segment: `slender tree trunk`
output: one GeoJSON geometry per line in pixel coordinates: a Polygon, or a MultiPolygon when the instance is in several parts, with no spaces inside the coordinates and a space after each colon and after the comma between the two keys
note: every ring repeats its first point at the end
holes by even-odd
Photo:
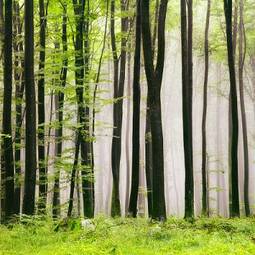
{"type": "Polygon", "coordinates": [[[129,212],[133,217],[137,217],[137,203],[139,184],[139,180],[140,158],[140,99],[141,95],[140,88],[140,72],[141,50],[141,1],[137,0],[136,3],[137,7],[136,11],[136,15],[135,48],[134,62],[133,81],[133,121],[132,144],[132,175],[131,190],[129,206],[129,212]]]}
{"type": "Polygon", "coordinates": [[[2,145],[2,176],[2,180],[4,187],[4,202],[2,205],[2,212],[4,209],[4,220],[8,220],[12,216],[14,212],[14,160],[13,155],[12,132],[12,75],[13,71],[12,66],[12,27],[12,18],[13,14],[12,5],[12,0],[8,1],[5,1],[5,20],[4,24],[5,28],[4,39],[4,84],[3,107],[2,134],[4,135],[2,145]]]}
{"type": "Polygon", "coordinates": [[[185,218],[190,218],[194,217],[194,189],[193,168],[192,127],[192,72],[193,68],[192,57],[192,22],[192,0],[188,0],[187,4],[185,0],[181,0],[181,30],[182,52],[182,73],[183,95],[183,134],[184,146],[185,168],[185,218]]]}
{"type": "Polygon", "coordinates": [[[16,124],[15,129],[15,175],[16,177],[14,194],[15,198],[15,206],[14,210],[15,214],[20,214],[20,204],[21,186],[20,182],[21,168],[21,130],[23,121],[22,112],[22,103],[24,91],[24,58],[19,56],[24,52],[23,46],[23,42],[20,38],[22,35],[22,26],[20,14],[20,7],[18,1],[14,1],[14,11],[15,15],[14,20],[14,26],[15,30],[14,35],[16,37],[13,44],[15,59],[14,65],[15,67],[14,73],[15,87],[15,94],[16,102],[15,100],[16,113],[15,120],[16,124]],[[23,70],[20,74],[20,67],[23,70]]]}
{"type": "Polygon", "coordinates": [[[211,0],[208,0],[207,5],[207,13],[206,17],[205,34],[204,48],[205,56],[205,66],[204,83],[203,102],[203,106],[202,127],[202,213],[205,215],[209,216],[208,213],[208,204],[207,195],[208,191],[207,182],[207,171],[206,167],[207,163],[206,161],[207,155],[207,145],[206,132],[207,110],[207,101],[208,85],[209,63],[209,38],[208,40],[209,34],[210,18],[211,4],[211,0]]]}
{"type": "Polygon", "coordinates": [[[235,68],[235,64],[233,50],[232,24],[232,0],[224,0],[224,10],[226,22],[227,47],[228,51],[228,59],[230,82],[230,89],[231,111],[231,131],[232,129],[231,136],[231,186],[230,190],[231,194],[231,217],[240,217],[239,198],[238,175],[238,117],[237,96],[236,79],[235,68]]]}
{"type": "Polygon", "coordinates": [[[38,91],[38,150],[39,172],[39,197],[38,208],[39,212],[44,213],[46,209],[47,195],[47,176],[45,164],[45,76],[45,61],[46,53],[45,55],[46,33],[46,17],[44,0],[39,0],[39,5],[40,27],[40,36],[39,40],[40,44],[39,65],[38,91]]]}
{"type": "MultiPolygon", "coordinates": [[[[90,157],[91,149],[91,144],[89,141],[89,106],[85,104],[84,100],[89,98],[89,93],[87,84],[86,86],[86,94],[84,98],[84,84],[85,72],[88,73],[88,63],[89,59],[88,44],[88,17],[86,17],[86,23],[84,19],[85,7],[86,3],[85,0],[80,0],[79,3],[75,0],[73,2],[74,10],[76,17],[76,26],[75,49],[75,65],[76,95],[78,107],[79,123],[80,126],[79,129],[81,139],[80,143],[81,149],[81,163],[83,168],[82,173],[82,188],[84,208],[84,217],[93,217],[94,213],[94,187],[91,169],[91,161],[90,157]],[[84,38],[85,40],[85,50],[84,47],[84,38]],[[85,32],[85,39],[84,36],[84,30],[85,32]]],[[[89,10],[89,2],[87,2],[87,10],[89,10]]]]}
{"type": "MultiPolygon", "coordinates": [[[[147,192],[148,208],[148,212],[150,218],[152,215],[152,186],[152,143],[151,134],[150,117],[149,98],[147,95],[146,110],[146,117],[145,138],[145,170],[146,176],[147,192]]],[[[159,9],[159,0],[156,0],[155,12],[154,23],[153,32],[152,45],[152,49],[153,61],[154,63],[155,55],[156,44],[157,34],[158,21],[159,9]]]]}
{"type": "Polygon", "coordinates": [[[239,0],[239,11],[240,15],[239,22],[239,82],[240,104],[241,113],[242,127],[243,143],[244,165],[244,198],[245,212],[246,216],[250,216],[249,194],[249,157],[248,140],[247,129],[246,112],[245,108],[244,89],[244,83],[243,74],[245,58],[245,44],[244,46],[245,40],[244,22],[243,19],[243,0],[239,0]]]}
{"type": "Polygon", "coordinates": [[[74,161],[71,176],[71,181],[70,190],[69,201],[67,217],[71,217],[73,208],[74,195],[75,183],[77,169],[79,156],[80,141],[80,137],[79,132],[76,136],[75,149],[74,161]]]}
{"type": "MultiPolygon", "coordinates": [[[[56,134],[55,138],[56,144],[56,154],[57,160],[61,160],[62,154],[62,150],[63,128],[63,117],[64,103],[64,99],[65,95],[64,90],[66,86],[67,73],[68,69],[68,60],[67,53],[68,49],[67,38],[67,5],[65,0],[62,4],[63,11],[62,24],[62,54],[63,52],[62,61],[62,66],[60,74],[60,87],[58,92],[57,93],[56,102],[57,100],[56,110],[58,122],[58,126],[56,130],[56,134]]],[[[59,212],[58,208],[59,206],[60,188],[59,184],[60,174],[58,170],[55,176],[54,184],[53,205],[53,216],[58,216],[59,212]]]]}
{"type": "Polygon", "coordinates": [[[150,26],[149,3],[148,0],[141,1],[141,17],[144,59],[146,76],[148,85],[148,97],[149,105],[152,143],[152,160],[153,164],[152,177],[152,218],[162,220],[166,220],[165,194],[164,193],[164,159],[162,123],[161,106],[161,94],[160,96],[163,74],[165,50],[165,23],[168,0],[161,0],[160,2],[158,22],[158,50],[156,68],[154,68],[153,59],[152,41],[151,37],[150,26]]]}
{"type": "Polygon", "coordinates": [[[92,143],[90,141],[90,90],[89,81],[87,77],[89,76],[89,68],[90,54],[89,35],[90,9],[89,0],[87,0],[85,8],[86,12],[83,27],[84,25],[84,63],[85,81],[84,79],[85,84],[84,109],[84,121],[82,133],[84,138],[81,141],[81,153],[82,175],[82,187],[84,210],[84,216],[90,218],[94,217],[94,175],[91,158],[92,147],[92,143]]]}
{"type": "Polygon", "coordinates": [[[3,47],[4,41],[3,43],[4,37],[4,9],[3,11],[4,7],[3,0],[0,0],[0,50],[1,48],[0,55],[0,60],[2,60],[3,51],[3,47]]]}
{"type": "MultiPolygon", "coordinates": [[[[111,212],[112,216],[120,216],[121,212],[120,204],[119,189],[119,174],[120,170],[121,148],[121,135],[122,129],[123,107],[123,101],[124,89],[126,70],[126,50],[127,40],[124,35],[126,35],[128,28],[128,17],[121,17],[121,30],[122,34],[121,43],[121,51],[119,59],[117,53],[116,39],[115,30],[115,0],[111,0],[111,41],[113,58],[114,66],[114,98],[115,102],[113,106],[113,126],[112,151],[111,156],[112,154],[111,164],[112,162],[113,187],[112,196],[112,203],[111,212]]],[[[127,4],[125,0],[121,0],[121,13],[125,12],[127,8],[127,4]]]]}
{"type": "Polygon", "coordinates": [[[25,61],[24,72],[25,78],[26,112],[26,134],[25,157],[25,183],[23,205],[23,213],[30,215],[34,213],[35,203],[35,194],[36,170],[37,166],[36,157],[36,110],[35,95],[34,72],[34,11],[34,7],[33,0],[25,0],[25,61]]]}

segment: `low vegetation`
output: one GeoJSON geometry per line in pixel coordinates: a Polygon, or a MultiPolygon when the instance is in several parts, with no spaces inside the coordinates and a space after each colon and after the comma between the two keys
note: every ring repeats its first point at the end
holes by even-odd
{"type": "Polygon", "coordinates": [[[93,224],[84,228],[78,219],[69,221],[65,220],[57,223],[50,220],[41,220],[37,218],[22,219],[20,224],[14,223],[7,226],[0,226],[0,255],[28,255],[38,254],[52,255],[69,255],[84,254],[88,255],[107,254],[123,254],[130,255],[142,254],[151,255],[157,254],[208,255],[218,255],[229,254],[234,255],[251,254],[255,254],[255,219],[199,219],[193,222],[188,222],[183,220],[171,218],[166,223],[161,224],[143,219],[125,219],[121,218],[113,219],[98,217],[93,220],[93,224]]]}

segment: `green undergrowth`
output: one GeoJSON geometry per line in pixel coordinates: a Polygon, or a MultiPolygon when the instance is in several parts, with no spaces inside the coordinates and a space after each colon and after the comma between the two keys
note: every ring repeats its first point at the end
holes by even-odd
{"type": "Polygon", "coordinates": [[[102,217],[98,217],[93,220],[95,227],[83,229],[80,224],[80,220],[64,220],[55,224],[49,219],[27,218],[22,220],[22,223],[14,223],[7,226],[0,226],[0,255],[22,254],[27,255],[39,254],[42,255],[82,255],[121,254],[130,255],[141,254],[152,255],[157,254],[216,255],[226,254],[233,255],[251,254],[255,255],[255,218],[243,219],[198,219],[193,222],[188,222],[178,219],[171,218],[164,224],[150,221],[143,219],[128,219],[124,218],[112,219],[102,217]]]}

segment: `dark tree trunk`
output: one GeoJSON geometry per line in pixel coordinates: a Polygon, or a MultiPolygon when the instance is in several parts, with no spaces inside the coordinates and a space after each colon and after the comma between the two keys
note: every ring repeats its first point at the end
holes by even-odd
{"type": "Polygon", "coordinates": [[[4,84],[3,107],[2,134],[3,134],[2,151],[2,180],[4,189],[4,197],[2,207],[2,212],[4,209],[4,220],[8,220],[12,216],[14,212],[14,160],[13,155],[12,132],[12,74],[13,71],[12,68],[12,17],[13,13],[12,8],[12,0],[8,0],[10,1],[5,1],[5,5],[4,40],[4,84]]]}
{"type": "Polygon", "coordinates": [[[204,83],[203,100],[203,106],[202,127],[202,211],[203,215],[205,215],[209,216],[209,206],[208,195],[207,176],[207,168],[206,170],[207,162],[206,163],[207,155],[207,144],[206,133],[207,111],[207,101],[208,85],[209,63],[209,38],[208,40],[209,34],[210,19],[211,5],[211,0],[208,0],[207,5],[206,25],[205,26],[205,38],[204,42],[205,64],[204,83]]]}
{"type": "MultiPolygon", "coordinates": [[[[93,217],[94,213],[94,188],[93,179],[91,170],[91,166],[92,166],[90,157],[91,149],[91,144],[89,140],[89,106],[84,104],[84,100],[89,98],[89,93],[87,84],[86,86],[86,94],[84,98],[84,84],[85,72],[88,73],[89,50],[88,39],[87,39],[89,31],[88,30],[88,15],[86,15],[86,23],[84,19],[85,7],[85,0],[82,0],[78,2],[75,0],[73,1],[75,16],[76,14],[76,26],[75,49],[75,65],[76,95],[78,107],[79,123],[80,140],[81,151],[82,177],[82,188],[84,207],[84,217],[93,217]],[[84,47],[84,31],[85,33],[85,50],[84,47]]],[[[89,5],[86,7],[89,8],[89,5]]]]}
{"type": "Polygon", "coordinates": [[[165,197],[164,190],[164,159],[162,123],[161,108],[161,96],[160,96],[162,81],[164,64],[165,48],[165,23],[168,0],[161,0],[159,9],[158,26],[158,50],[156,67],[154,70],[153,57],[152,42],[150,28],[149,1],[145,0],[141,2],[141,17],[144,59],[146,76],[148,85],[148,105],[150,113],[151,136],[152,140],[152,160],[153,164],[152,173],[152,218],[162,220],[166,219],[165,197]]]}
{"type": "Polygon", "coordinates": [[[190,218],[194,217],[194,191],[193,168],[193,161],[192,128],[192,91],[193,87],[192,76],[193,67],[192,58],[192,32],[193,28],[192,13],[192,0],[188,0],[187,4],[185,0],[181,0],[181,30],[182,52],[182,87],[183,99],[183,134],[184,146],[185,168],[185,218],[190,218]]]}
{"type": "Polygon", "coordinates": [[[227,47],[228,51],[228,63],[229,67],[230,87],[231,114],[231,163],[231,186],[230,190],[231,194],[231,213],[230,211],[232,217],[240,217],[239,198],[238,175],[238,116],[237,97],[236,78],[235,69],[235,65],[233,48],[232,25],[232,0],[224,0],[224,10],[226,22],[227,47]]]}
{"type": "Polygon", "coordinates": [[[245,57],[245,39],[246,41],[245,34],[244,26],[243,13],[243,0],[239,0],[239,11],[240,15],[239,24],[239,82],[240,104],[241,113],[242,127],[243,143],[244,165],[244,198],[245,212],[246,216],[250,216],[249,194],[249,159],[248,138],[247,130],[246,111],[245,107],[244,88],[244,81],[243,76],[245,57]]]}
{"type": "MultiPolygon", "coordinates": [[[[57,111],[58,125],[56,131],[56,138],[55,136],[56,144],[56,156],[58,160],[61,160],[62,155],[63,123],[63,119],[64,99],[65,95],[64,90],[66,86],[67,73],[68,69],[68,60],[67,53],[68,49],[67,38],[67,5],[65,1],[62,4],[63,11],[62,24],[62,49],[63,53],[62,60],[62,68],[60,74],[60,87],[56,97],[57,104],[56,113],[57,111]]],[[[59,209],[58,209],[60,201],[59,196],[60,198],[60,186],[59,184],[60,174],[58,170],[56,174],[55,172],[54,188],[53,201],[53,215],[54,217],[58,216],[59,213],[59,209]]]]}
{"type": "MultiPolygon", "coordinates": [[[[148,95],[147,97],[146,108],[146,112],[145,143],[145,166],[146,178],[147,192],[148,208],[148,212],[150,218],[152,215],[152,142],[151,135],[150,116],[149,99],[148,95]]],[[[156,44],[157,34],[158,21],[159,9],[159,0],[156,0],[155,12],[154,23],[153,32],[152,45],[152,49],[153,61],[154,63],[155,55],[156,44]]]]}
{"type": "Polygon", "coordinates": [[[89,42],[89,37],[90,7],[89,0],[87,0],[85,8],[86,12],[84,22],[84,55],[85,53],[84,60],[85,83],[84,110],[84,123],[82,132],[83,138],[81,141],[81,153],[82,175],[82,189],[84,209],[84,216],[90,218],[94,217],[94,175],[91,158],[92,147],[92,143],[90,141],[90,89],[88,77],[89,75],[90,47],[89,42]]]}
{"type": "Polygon", "coordinates": [[[34,7],[33,0],[25,0],[25,52],[24,67],[25,85],[26,107],[26,128],[25,126],[26,134],[25,157],[25,185],[24,190],[23,209],[23,213],[30,215],[34,213],[35,205],[35,195],[36,173],[37,164],[36,161],[36,110],[35,95],[34,72],[34,11],[34,7]]]}
{"type": "Polygon", "coordinates": [[[71,177],[70,191],[69,200],[67,216],[70,217],[71,217],[73,208],[74,195],[75,183],[77,169],[79,157],[80,139],[80,137],[79,132],[76,136],[75,149],[74,161],[72,170],[71,177]]]}
{"type": "Polygon", "coordinates": [[[14,26],[15,30],[14,35],[15,37],[13,45],[15,58],[14,64],[15,68],[14,72],[15,88],[15,96],[16,100],[15,102],[16,112],[15,123],[16,121],[15,132],[15,177],[16,175],[15,182],[15,206],[14,210],[15,214],[20,214],[20,206],[21,186],[20,182],[21,166],[21,130],[23,121],[22,112],[22,103],[24,91],[24,58],[19,56],[24,52],[23,46],[23,42],[20,38],[22,35],[22,26],[20,14],[20,8],[19,4],[16,0],[14,3],[14,11],[15,15],[14,20],[14,26]],[[22,72],[19,71],[20,67],[22,70],[22,72]]]}
{"type": "MultiPolygon", "coordinates": [[[[113,58],[114,66],[114,99],[115,101],[113,107],[113,131],[112,146],[111,157],[113,181],[112,201],[111,214],[113,216],[120,216],[121,212],[120,204],[119,191],[119,174],[120,170],[121,148],[121,135],[122,129],[123,107],[123,102],[124,88],[126,68],[126,48],[127,42],[126,38],[122,34],[121,43],[121,50],[120,57],[117,56],[117,51],[115,29],[115,0],[111,0],[111,41],[113,58]]],[[[121,32],[125,34],[128,29],[128,21],[127,17],[121,17],[121,32]]],[[[127,10],[127,5],[125,1],[121,0],[121,11],[123,12],[127,10]]]]}
{"type": "Polygon", "coordinates": [[[44,0],[39,0],[39,6],[40,26],[39,41],[40,45],[39,64],[38,90],[38,150],[39,172],[39,195],[38,208],[39,212],[44,213],[46,209],[47,195],[47,175],[45,163],[45,73],[45,58],[46,30],[46,17],[44,0]]]}
{"type": "Polygon", "coordinates": [[[4,32],[4,13],[3,9],[4,7],[3,0],[0,0],[0,48],[1,46],[0,53],[0,60],[2,60],[3,50],[3,44],[4,36],[3,38],[4,32]]]}
{"type": "Polygon", "coordinates": [[[129,213],[133,217],[137,217],[137,202],[139,183],[140,156],[140,96],[140,72],[141,50],[141,4],[140,0],[135,1],[137,5],[136,14],[136,26],[135,37],[136,35],[135,44],[134,66],[133,79],[133,123],[132,146],[132,175],[131,190],[129,206],[129,213]]]}

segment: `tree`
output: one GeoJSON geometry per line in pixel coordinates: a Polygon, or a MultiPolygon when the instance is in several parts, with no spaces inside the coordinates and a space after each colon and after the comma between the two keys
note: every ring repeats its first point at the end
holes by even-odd
{"type": "Polygon", "coordinates": [[[115,0],[111,0],[111,7],[110,5],[111,13],[110,31],[111,35],[111,43],[113,59],[114,77],[114,94],[113,117],[113,131],[112,144],[111,159],[113,180],[112,203],[111,212],[112,216],[120,216],[121,212],[120,206],[119,189],[119,174],[120,170],[121,148],[121,133],[122,129],[123,107],[123,100],[125,80],[126,70],[126,48],[127,44],[126,33],[128,29],[128,19],[124,13],[127,9],[128,1],[121,0],[121,34],[122,32],[121,40],[121,44],[120,57],[118,57],[117,50],[115,28],[115,0]]]}
{"type": "MultiPolygon", "coordinates": [[[[58,125],[56,129],[56,138],[55,136],[56,144],[56,154],[57,160],[60,160],[62,156],[62,147],[63,125],[63,119],[64,101],[65,95],[64,90],[66,86],[67,75],[68,67],[68,58],[67,54],[68,50],[67,33],[67,5],[66,1],[62,1],[64,2],[60,2],[62,6],[63,10],[62,21],[62,50],[63,54],[62,59],[62,67],[60,73],[60,86],[58,89],[56,99],[56,110],[58,122],[58,125]]],[[[54,185],[53,204],[53,216],[58,216],[59,214],[59,209],[60,197],[59,199],[60,193],[60,189],[59,182],[60,176],[58,171],[55,175],[54,185]]]]}
{"type": "Polygon", "coordinates": [[[133,217],[137,217],[137,202],[139,183],[140,156],[140,93],[140,72],[141,50],[141,0],[136,0],[136,15],[135,48],[134,62],[133,81],[133,123],[132,146],[132,175],[131,190],[129,206],[129,212],[133,217]]]}
{"type": "MultiPolygon", "coordinates": [[[[149,97],[147,97],[146,107],[146,117],[145,138],[145,166],[146,178],[147,192],[148,208],[148,212],[150,218],[152,215],[152,163],[152,148],[151,131],[150,118],[149,97]]],[[[153,31],[152,44],[152,48],[153,62],[154,62],[156,50],[157,29],[158,25],[159,7],[159,0],[156,0],[155,12],[154,23],[153,31]]]]}
{"type": "Polygon", "coordinates": [[[204,46],[205,58],[205,64],[204,83],[203,102],[203,106],[202,127],[202,212],[204,215],[208,215],[208,206],[209,208],[208,200],[208,196],[207,177],[207,171],[206,167],[207,163],[206,159],[207,157],[207,146],[206,131],[207,109],[207,102],[208,84],[209,62],[209,38],[208,40],[209,34],[210,19],[211,5],[211,0],[207,0],[207,13],[206,17],[205,34],[204,46]]]}
{"type": "MultiPolygon", "coordinates": [[[[78,108],[79,124],[78,128],[80,133],[81,158],[82,170],[82,187],[84,207],[84,217],[93,217],[94,213],[94,190],[93,181],[90,176],[92,175],[91,170],[91,161],[90,157],[91,149],[91,144],[89,140],[89,106],[84,101],[89,98],[84,95],[84,84],[85,74],[88,74],[88,43],[87,38],[89,33],[88,28],[88,13],[86,13],[86,23],[84,20],[86,2],[82,0],[78,2],[75,0],[73,2],[75,17],[76,15],[76,25],[75,48],[75,72],[76,92],[76,96],[78,108]],[[84,39],[85,41],[85,50],[84,47],[84,39]],[[84,30],[85,32],[85,39],[84,36],[84,30]]],[[[88,90],[88,86],[86,84],[86,94],[89,94],[88,90]]],[[[87,10],[89,13],[89,2],[87,2],[87,10]]]]}
{"type": "Polygon", "coordinates": [[[231,112],[230,110],[231,118],[231,151],[230,153],[231,157],[230,161],[231,165],[231,183],[230,187],[231,195],[231,213],[230,211],[232,217],[236,217],[240,216],[239,199],[238,176],[238,116],[237,97],[236,78],[235,69],[235,65],[233,48],[232,25],[232,0],[224,0],[224,10],[226,25],[227,46],[228,56],[228,60],[230,83],[230,94],[231,112]]]}
{"type": "Polygon", "coordinates": [[[158,50],[156,67],[154,68],[153,60],[152,43],[150,28],[149,0],[144,0],[141,4],[141,17],[143,45],[145,71],[147,80],[148,90],[148,106],[150,109],[150,120],[152,144],[152,155],[153,159],[152,172],[152,218],[162,220],[166,219],[165,197],[164,190],[164,163],[163,136],[162,127],[161,104],[161,94],[160,96],[163,74],[165,50],[165,24],[168,0],[161,0],[160,3],[158,21],[158,50]]]}
{"type": "Polygon", "coordinates": [[[45,52],[46,36],[46,16],[44,0],[39,0],[39,5],[40,27],[39,41],[40,43],[39,66],[38,90],[38,150],[39,172],[39,200],[38,207],[39,211],[44,212],[46,208],[47,192],[47,175],[45,163],[45,105],[45,60],[46,56],[45,52]]]}
{"type": "Polygon", "coordinates": [[[242,126],[243,144],[244,166],[244,198],[245,212],[246,216],[250,216],[249,194],[249,156],[248,141],[247,128],[246,111],[245,107],[244,90],[244,80],[243,76],[246,50],[244,47],[245,39],[246,41],[245,34],[244,24],[243,17],[243,0],[239,0],[239,59],[238,63],[239,67],[239,82],[240,104],[241,116],[242,126]]]}
{"type": "Polygon", "coordinates": [[[184,146],[185,168],[185,218],[190,218],[194,217],[194,188],[193,165],[193,155],[192,132],[192,110],[193,78],[192,47],[193,16],[193,1],[191,0],[187,1],[181,0],[181,32],[182,54],[182,77],[183,117],[183,134],[184,146]]]}
{"type": "Polygon", "coordinates": [[[34,213],[35,205],[35,195],[36,173],[37,164],[36,159],[36,108],[35,95],[34,72],[34,11],[34,4],[33,0],[25,0],[25,49],[24,68],[25,88],[26,110],[26,123],[25,127],[26,131],[26,135],[25,156],[25,185],[24,190],[23,209],[23,213],[30,215],[34,213]]]}
{"type": "Polygon", "coordinates": [[[21,143],[22,139],[21,132],[23,121],[22,110],[23,106],[22,106],[24,94],[24,86],[25,88],[24,79],[24,57],[22,56],[24,52],[24,42],[22,34],[23,26],[21,18],[20,9],[21,8],[18,1],[14,1],[14,20],[13,24],[14,28],[14,39],[13,46],[15,59],[14,64],[14,70],[15,92],[15,107],[16,111],[15,122],[16,123],[15,128],[15,177],[16,175],[15,182],[15,214],[19,214],[20,212],[21,185],[21,143]]]}
{"type": "Polygon", "coordinates": [[[4,187],[4,197],[2,206],[4,211],[4,219],[7,220],[13,215],[14,211],[14,161],[13,154],[12,131],[12,76],[13,72],[12,65],[12,31],[13,33],[12,24],[13,13],[12,6],[13,8],[12,1],[5,1],[5,5],[4,40],[4,86],[3,107],[3,111],[2,132],[3,136],[2,149],[2,177],[1,179],[3,183],[4,187]]]}

